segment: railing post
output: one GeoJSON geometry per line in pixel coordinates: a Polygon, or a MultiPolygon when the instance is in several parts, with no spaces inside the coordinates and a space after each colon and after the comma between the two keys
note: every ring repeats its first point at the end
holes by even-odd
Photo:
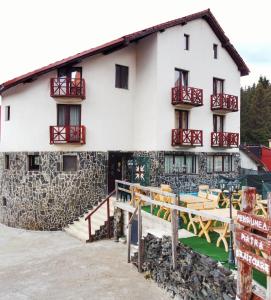
{"type": "Polygon", "coordinates": [[[89,242],[92,242],[91,227],[91,217],[89,217],[88,220],[88,224],[89,238],[89,242]]]}
{"type": "MultiPolygon", "coordinates": [[[[171,218],[172,236],[172,261],[173,269],[175,270],[177,266],[177,253],[178,235],[178,227],[177,214],[177,210],[173,209],[171,212],[171,218]]],[[[178,205],[178,197],[175,196],[174,199],[174,204],[177,205],[178,205]]]]}
{"type": "Polygon", "coordinates": [[[111,232],[110,221],[110,208],[109,197],[107,200],[107,235],[109,240],[111,238],[111,234],[110,230],[111,232]]]}
{"type": "MultiPolygon", "coordinates": [[[[127,236],[127,240],[128,252],[128,256],[127,260],[129,264],[131,260],[130,251],[131,253],[131,224],[128,225],[127,236]]],[[[128,216],[128,222],[129,220],[129,214],[128,216]]]]}
{"type": "Polygon", "coordinates": [[[118,187],[118,183],[119,182],[115,181],[115,189],[116,197],[116,201],[120,200],[119,199],[119,194],[118,187]]]}
{"type": "Polygon", "coordinates": [[[141,207],[141,202],[139,199],[138,208],[138,272],[142,273],[142,261],[143,255],[142,250],[142,224],[141,207]]]}

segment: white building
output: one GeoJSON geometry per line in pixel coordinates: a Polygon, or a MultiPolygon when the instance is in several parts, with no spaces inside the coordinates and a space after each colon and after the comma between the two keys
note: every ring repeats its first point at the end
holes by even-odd
{"type": "Polygon", "coordinates": [[[138,180],[147,185],[156,185],[165,181],[176,187],[176,181],[184,191],[195,189],[198,183],[215,185],[219,174],[234,175],[240,166],[239,151],[240,113],[240,77],[249,73],[248,68],[219,25],[209,9],[125,36],[96,48],[91,49],[1,84],[2,105],[1,114],[1,141],[0,150],[3,154],[2,189],[3,200],[0,204],[0,217],[2,222],[14,226],[42,229],[60,228],[76,218],[114,187],[114,179],[124,178],[138,180]]]}

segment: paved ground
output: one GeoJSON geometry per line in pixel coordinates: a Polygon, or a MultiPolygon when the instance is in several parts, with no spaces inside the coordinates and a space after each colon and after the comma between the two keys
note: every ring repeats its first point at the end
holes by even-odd
{"type": "Polygon", "coordinates": [[[51,299],[79,300],[84,299],[90,300],[125,299],[155,300],[170,299],[165,294],[154,282],[147,280],[131,265],[126,263],[127,255],[126,246],[112,241],[103,241],[90,244],[85,244],[62,232],[35,232],[9,228],[0,224],[0,300],[51,299]]]}

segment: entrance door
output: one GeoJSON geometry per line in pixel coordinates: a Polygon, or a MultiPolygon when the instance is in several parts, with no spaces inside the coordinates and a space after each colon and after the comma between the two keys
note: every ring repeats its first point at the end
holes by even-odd
{"type": "Polygon", "coordinates": [[[123,160],[123,156],[124,154],[120,152],[109,152],[108,167],[108,193],[112,192],[115,188],[115,180],[122,180],[123,178],[123,165],[124,161],[123,160]]]}

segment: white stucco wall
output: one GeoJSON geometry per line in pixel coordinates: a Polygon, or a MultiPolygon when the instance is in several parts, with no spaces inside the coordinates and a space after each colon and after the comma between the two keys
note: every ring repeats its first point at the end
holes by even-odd
{"type": "Polygon", "coordinates": [[[242,168],[249,170],[252,170],[257,171],[258,169],[257,165],[247,154],[242,151],[240,151],[241,167],[242,168]]]}
{"type": "MultiPolygon", "coordinates": [[[[185,26],[176,26],[158,34],[158,80],[157,117],[157,148],[165,150],[172,150],[171,143],[171,129],[175,128],[175,119],[174,108],[171,104],[171,89],[174,85],[174,69],[177,68],[189,71],[189,86],[203,89],[203,106],[190,109],[189,120],[189,129],[203,129],[203,147],[196,147],[188,150],[210,152],[219,150],[211,147],[211,133],[213,130],[213,113],[210,108],[210,97],[213,92],[213,77],[224,79],[224,93],[238,96],[240,103],[240,73],[236,65],[227,52],[221,45],[218,39],[206,21],[202,20],[196,20],[186,24],[185,26]],[[184,49],[184,34],[190,35],[190,46],[188,51],[184,49]],[[213,59],[213,44],[218,44],[218,59],[213,59]]],[[[226,114],[224,128],[224,132],[240,132],[240,111],[226,114]]],[[[221,150],[238,152],[238,149],[221,150]]]]}
{"type": "MultiPolygon", "coordinates": [[[[81,124],[86,126],[86,145],[49,145],[49,125],[56,125],[57,119],[56,104],[62,102],[50,96],[50,77],[56,77],[57,71],[51,72],[30,83],[19,85],[4,93],[2,104],[1,131],[2,131],[0,151],[97,151],[120,150],[126,151],[133,150],[173,150],[179,149],[171,147],[171,131],[175,126],[175,115],[174,108],[171,104],[171,89],[174,85],[174,68],[189,70],[189,86],[203,88],[204,98],[204,103],[202,107],[192,108],[190,112],[189,129],[203,129],[203,147],[179,148],[184,150],[204,152],[225,151],[238,152],[238,149],[215,149],[211,148],[210,134],[213,129],[213,114],[210,108],[210,97],[212,93],[213,77],[225,79],[224,93],[240,96],[240,74],[235,64],[229,55],[221,46],[215,34],[204,20],[197,20],[188,23],[184,26],[177,26],[147,37],[125,48],[107,55],[99,55],[84,60],[78,65],[83,67],[83,77],[86,82],[86,99],[80,102],[82,106],[82,116],[81,124]],[[115,88],[115,64],[119,64],[129,66],[129,90],[115,88]],[[190,34],[190,51],[184,50],[184,34],[190,34]],[[11,106],[11,121],[5,121],[4,115],[7,104],[11,106]],[[217,61],[213,57],[213,43],[219,44],[217,61]]],[[[240,112],[226,114],[224,132],[240,132],[240,112]]]]}

